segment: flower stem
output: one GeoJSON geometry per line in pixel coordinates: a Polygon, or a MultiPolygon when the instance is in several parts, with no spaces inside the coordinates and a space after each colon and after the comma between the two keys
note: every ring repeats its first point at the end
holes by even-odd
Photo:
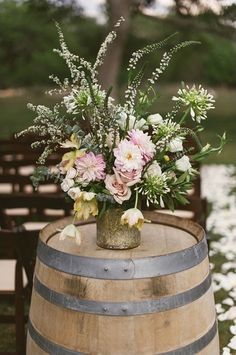
{"type": "Polygon", "coordinates": [[[179,125],[183,124],[187,116],[190,111],[190,108],[188,108],[185,112],[181,119],[179,123],[179,125]]]}
{"type": "Polygon", "coordinates": [[[139,195],[138,190],[136,190],[135,203],[134,209],[135,208],[137,208],[138,204],[139,195]]]}
{"type": "Polygon", "coordinates": [[[74,215],[73,219],[72,224],[75,224],[75,220],[76,220],[77,213],[74,213],[74,215]]]}

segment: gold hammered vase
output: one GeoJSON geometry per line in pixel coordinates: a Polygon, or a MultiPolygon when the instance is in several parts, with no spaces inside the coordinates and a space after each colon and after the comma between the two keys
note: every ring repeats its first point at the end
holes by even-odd
{"type": "Polygon", "coordinates": [[[141,241],[141,234],[139,230],[135,227],[130,228],[127,224],[122,226],[121,222],[121,217],[124,212],[121,208],[113,208],[108,210],[99,218],[97,218],[97,246],[107,249],[129,249],[134,248],[139,246],[141,241]]]}

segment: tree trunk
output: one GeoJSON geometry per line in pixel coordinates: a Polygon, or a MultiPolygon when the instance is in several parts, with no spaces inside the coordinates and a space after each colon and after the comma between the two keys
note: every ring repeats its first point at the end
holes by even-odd
{"type": "Polygon", "coordinates": [[[101,84],[103,89],[107,90],[111,85],[113,88],[111,96],[116,99],[118,96],[118,77],[122,60],[122,56],[124,47],[128,33],[130,25],[131,8],[132,0],[107,0],[107,4],[109,8],[109,31],[113,30],[113,26],[122,15],[126,19],[117,30],[117,37],[114,42],[110,45],[105,58],[103,64],[100,68],[99,73],[99,80],[101,84]]]}

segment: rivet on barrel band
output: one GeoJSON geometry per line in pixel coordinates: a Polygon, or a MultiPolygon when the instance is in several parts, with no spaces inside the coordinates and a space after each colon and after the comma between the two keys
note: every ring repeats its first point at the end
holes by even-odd
{"type": "Polygon", "coordinates": [[[167,296],[154,300],[148,300],[128,302],[105,302],[79,299],[69,295],[62,294],[50,289],[40,282],[35,275],[34,286],[35,291],[42,297],[51,303],[69,309],[82,312],[97,314],[105,314],[111,316],[129,316],[160,312],[175,308],[181,307],[196,300],[206,293],[210,287],[211,283],[211,277],[209,273],[208,276],[198,285],[184,292],[175,295],[167,296]]]}
{"type": "Polygon", "coordinates": [[[39,240],[37,256],[46,265],[52,268],[69,274],[99,279],[111,279],[116,280],[137,279],[160,276],[176,273],[193,267],[197,265],[206,258],[208,253],[206,241],[204,237],[201,241],[189,248],[176,252],[165,255],[148,257],[133,259],[109,259],[95,258],[69,254],[58,250],[56,250],[39,240]]]}
{"type": "MultiPolygon", "coordinates": [[[[40,335],[29,320],[28,327],[29,333],[33,341],[44,351],[52,355],[56,354],[59,355],[88,355],[88,354],[75,351],[67,349],[59,345],[52,342],[40,335]]],[[[217,325],[216,320],[213,325],[208,332],[198,339],[192,343],[185,346],[181,348],[162,353],[154,354],[157,355],[184,355],[195,354],[199,352],[203,349],[213,340],[217,333],[217,325]]]]}

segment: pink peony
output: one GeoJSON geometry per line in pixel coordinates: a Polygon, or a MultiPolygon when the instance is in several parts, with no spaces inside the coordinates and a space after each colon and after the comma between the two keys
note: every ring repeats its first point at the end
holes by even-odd
{"type": "Polygon", "coordinates": [[[83,156],[76,159],[75,164],[76,167],[78,180],[82,183],[88,183],[92,181],[95,181],[104,180],[106,175],[104,169],[105,171],[105,163],[102,154],[95,155],[93,152],[88,152],[90,153],[87,153],[83,156]]]}
{"type": "Polygon", "coordinates": [[[106,176],[105,183],[106,188],[111,194],[114,198],[117,203],[122,204],[124,200],[129,200],[131,196],[131,191],[129,187],[122,181],[119,175],[116,171],[114,168],[114,170],[115,174],[111,175],[107,174],[106,176]]]}
{"type": "Polygon", "coordinates": [[[139,182],[141,178],[141,170],[134,170],[130,171],[117,171],[117,172],[120,176],[123,182],[128,186],[132,186],[139,182]]]}
{"type": "Polygon", "coordinates": [[[140,149],[142,156],[143,159],[145,163],[149,162],[153,157],[155,152],[155,144],[151,141],[151,137],[147,134],[149,133],[144,133],[143,131],[136,129],[132,129],[128,134],[131,142],[140,149]]]}
{"type": "Polygon", "coordinates": [[[139,148],[131,142],[126,139],[124,139],[118,144],[117,148],[114,149],[114,156],[116,157],[115,162],[115,167],[120,171],[128,171],[130,172],[134,170],[142,170],[142,168],[144,164],[142,157],[142,155],[139,148]]]}

